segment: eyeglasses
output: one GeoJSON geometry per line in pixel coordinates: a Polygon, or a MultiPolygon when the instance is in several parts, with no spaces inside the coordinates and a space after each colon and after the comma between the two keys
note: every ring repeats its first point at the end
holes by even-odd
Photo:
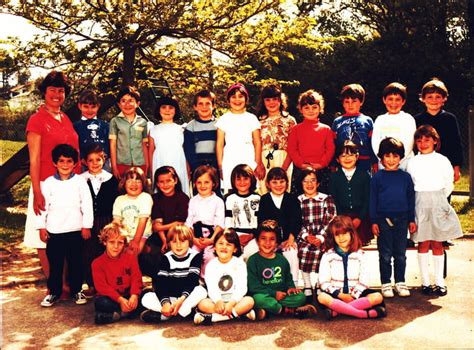
{"type": "Polygon", "coordinates": [[[140,183],[143,181],[140,179],[128,179],[127,178],[126,183],[140,183]]]}
{"type": "Polygon", "coordinates": [[[317,183],[317,179],[310,179],[308,180],[303,180],[302,182],[305,184],[310,184],[317,183]]]}

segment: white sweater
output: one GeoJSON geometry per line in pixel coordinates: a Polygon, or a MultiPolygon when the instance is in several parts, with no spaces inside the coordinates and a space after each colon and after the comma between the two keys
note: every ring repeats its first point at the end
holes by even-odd
{"type": "Polygon", "coordinates": [[[222,264],[217,257],[211,260],[206,267],[205,280],[208,291],[209,298],[214,302],[221,300],[225,302],[232,300],[238,302],[247,294],[247,268],[245,262],[240,258],[234,256],[228,263],[222,264]]]}
{"type": "Polygon", "coordinates": [[[92,228],[93,224],[93,203],[89,188],[86,181],[82,176],[75,175],[67,180],[61,180],[57,179],[53,176],[48,177],[41,185],[42,193],[45,199],[45,210],[37,217],[37,228],[40,229],[46,228],[49,233],[64,233],[68,232],[79,231],[83,228],[92,228]]]}

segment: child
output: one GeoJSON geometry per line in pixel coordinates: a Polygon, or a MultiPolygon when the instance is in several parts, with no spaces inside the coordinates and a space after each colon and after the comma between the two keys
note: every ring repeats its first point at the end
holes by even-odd
{"type": "Polygon", "coordinates": [[[216,124],[217,130],[216,153],[220,176],[223,181],[223,189],[226,194],[231,188],[231,173],[234,167],[239,164],[247,164],[254,169],[256,177],[262,180],[265,174],[265,169],[261,159],[261,149],[260,124],[256,116],[246,111],[246,104],[248,103],[249,95],[244,85],[237,83],[229,87],[226,93],[226,97],[230,107],[230,111],[221,116],[216,124]]]}
{"type": "Polygon", "coordinates": [[[189,203],[188,214],[185,224],[187,226],[193,228],[194,234],[193,249],[199,252],[203,252],[203,262],[200,275],[204,276],[206,264],[214,257],[212,246],[215,237],[224,227],[224,214],[225,212],[223,200],[215,194],[215,190],[219,181],[216,169],[210,166],[202,165],[197,168],[193,175],[193,182],[198,194],[190,199],[189,203]]]}
{"type": "Polygon", "coordinates": [[[302,218],[302,227],[297,239],[298,248],[299,266],[302,273],[304,284],[304,292],[307,303],[311,303],[313,294],[313,285],[309,274],[318,272],[322,248],[325,238],[325,228],[336,214],[336,207],[332,197],[318,191],[319,184],[316,170],[312,169],[304,169],[302,173],[301,181],[303,192],[298,198],[301,204],[302,218]]]}
{"type": "MultiPolygon", "coordinates": [[[[324,113],[324,99],[320,94],[312,90],[308,90],[299,96],[298,105],[298,109],[304,118],[303,122],[292,128],[289,135],[288,146],[288,151],[295,166],[293,178],[298,180],[303,169],[314,169],[318,171],[318,176],[321,191],[327,192],[329,183],[329,170],[327,168],[333,157],[334,153],[334,144],[333,135],[330,128],[325,124],[319,122],[319,118],[320,114],[324,113]]],[[[297,180],[295,180],[293,188],[297,188],[297,180]]]]}
{"type": "Polygon", "coordinates": [[[409,174],[399,169],[400,163],[405,154],[402,142],[389,136],[380,143],[378,155],[384,168],[372,177],[370,185],[370,215],[373,233],[377,238],[377,243],[379,254],[379,263],[383,297],[388,298],[394,296],[391,283],[392,269],[392,256],[394,262],[395,290],[400,297],[409,297],[410,293],[405,283],[406,254],[407,240],[407,228],[412,233],[416,232],[415,215],[415,196],[413,182],[409,174]]]}
{"type": "Polygon", "coordinates": [[[83,253],[85,280],[89,287],[84,293],[87,297],[94,295],[94,291],[91,267],[92,261],[104,252],[104,245],[100,242],[99,237],[100,232],[104,226],[112,221],[112,214],[113,204],[118,194],[118,181],[112,174],[103,169],[106,158],[105,152],[98,143],[92,143],[86,150],[84,154],[84,162],[89,170],[81,174],[86,180],[92,197],[94,212],[94,221],[91,233],[91,238],[84,242],[83,253]]]}
{"type": "Polygon", "coordinates": [[[163,96],[158,101],[155,110],[155,117],[161,121],[160,124],[153,126],[150,131],[149,145],[150,157],[150,165],[153,175],[159,167],[166,165],[171,166],[176,170],[182,186],[182,190],[185,194],[189,194],[189,181],[188,174],[183,146],[184,139],[182,127],[173,121],[181,118],[180,108],[176,99],[169,96],[163,96]]]}
{"type": "Polygon", "coordinates": [[[296,196],[286,191],[288,187],[288,180],[286,172],[282,168],[276,167],[270,170],[267,176],[266,184],[270,192],[261,197],[258,215],[258,220],[259,224],[268,219],[276,220],[282,229],[279,233],[278,240],[279,244],[278,248],[282,251],[283,256],[287,259],[290,265],[294,283],[296,285],[298,281],[299,263],[295,239],[301,228],[301,217],[302,219],[300,204],[296,196]]]}
{"type": "Polygon", "coordinates": [[[256,188],[256,179],[254,172],[250,166],[243,164],[239,164],[232,171],[231,176],[232,190],[225,198],[225,228],[233,228],[237,232],[243,252],[243,259],[246,261],[250,255],[252,255],[258,251],[258,247],[254,238],[254,234],[258,224],[258,212],[260,199],[260,195],[254,192],[256,188]]]}
{"type": "Polygon", "coordinates": [[[184,133],[184,151],[192,174],[199,165],[209,165],[218,168],[216,153],[216,143],[217,135],[216,120],[213,114],[216,96],[210,91],[206,90],[202,90],[194,96],[193,103],[193,107],[197,114],[195,118],[187,124],[184,133]]]}
{"type": "Polygon", "coordinates": [[[92,199],[85,179],[73,172],[78,162],[78,151],[68,144],[60,144],[52,149],[52,157],[57,173],[41,183],[41,191],[45,200],[45,209],[37,219],[37,227],[39,231],[41,241],[46,242],[46,251],[50,268],[50,273],[47,282],[49,293],[41,302],[41,306],[49,307],[55,304],[61,296],[64,261],[66,259],[68,270],[68,280],[71,293],[76,304],[86,304],[86,299],[81,290],[83,279],[82,256],[82,241],[90,238],[90,230],[93,225],[93,210],[92,199]]]}
{"type": "Polygon", "coordinates": [[[416,213],[417,231],[413,234],[412,239],[418,242],[418,252],[419,264],[422,282],[422,294],[435,294],[442,297],[448,293],[444,282],[443,273],[444,266],[443,241],[457,238],[463,235],[459,220],[454,210],[449,204],[447,198],[453,190],[454,171],[448,158],[438,153],[440,146],[440,137],[436,130],[430,125],[421,125],[415,133],[415,144],[419,153],[409,161],[407,171],[412,177],[415,189],[416,203],[416,213]],[[436,286],[431,286],[429,276],[429,252],[430,246],[432,251],[436,286]]]}
{"type": "Polygon", "coordinates": [[[463,164],[463,153],[459,128],[456,116],[453,114],[444,110],[443,107],[447,101],[448,95],[448,91],[444,83],[436,78],[434,78],[423,85],[420,96],[420,101],[426,106],[426,111],[415,116],[416,126],[427,125],[431,125],[438,133],[442,142],[438,152],[448,158],[454,170],[454,183],[460,179],[460,170],[463,164]]]}
{"type": "Polygon", "coordinates": [[[404,171],[406,168],[407,162],[413,155],[413,147],[414,141],[413,136],[416,130],[416,124],[414,118],[409,114],[401,110],[406,101],[407,95],[406,87],[399,83],[394,82],[387,85],[383,91],[383,102],[388,112],[377,117],[374,123],[371,144],[372,142],[372,148],[375,154],[379,154],[379,146],[382,140],[388,137],[392,137],[402,142],[404,146],[404,151],[405,157],[401,160],[400,167],[404,171]]]}
{"type": "MultiPolygon", "coordinates": [[[[286,97],[282,92],[279,86],[272,84],[263,87],[258,103],[258,110],[257,115],[261,124],[262,154],[262,159],[266,167],[267,171],[274,167],[281,167],[287,171],[289,182],[291,183],[293,167],[290,157],[287,150],[289,131],[296,125],[295,119],[286,112],[287,103],[286,102],[286,97]]],[[[260,182],[259,189],[260,194],[266,194],[265,178],[260,182]]]]}
{"type": "MultiPolygon", "coordinates": [[[[85,159],[87,150],[93,145],[100,145],[104,152],[106,161],[104,165],[107,171],[111,171],[110,162],[110,146],[108,141],[109,133],[109,122],[96,118],[100,107],[99,96],[92,90],[85,90],[79,95],[78,107],[82,114],[81,119],[74,123],[74,128],[79,137],[80,153],[80,159],[85,159]]],[[[83,166],[83,171],[87,170],[87,166],[83,166]]]]}
{"type": "Polygon", "coordinates": [[[328,226],[325,244],[327,252],[322,256],[319,272],[319,281],[322,292],[318,296],[318,301],[323,307],[324,315],[328,320],[340,314],[348,315],[358,318],[377,318],[387,316],[383,297],[380,293],[368,288],[368,277],[367,262],[361,249],[361,243],[352,224],[351,218],[347,216],[336,216],[328,226]]]}
{"type": "Polygon", "coordinates": [[[155,171],[154,182],[158,192],[152,195],[153,205],[151,214],[152,226],[153,232],[157,234],[152,236],[149,240],[153,237],[155,242],[160,246],[163,253],[168,250],[167,239],[167,232],[173,227],[179,224],[183,224],[186,220],[188,212],[189,197],[182,191],[179,178],[174,168],[170,166],[162,166],[155,171]]]}
{"type": "Polygon", "coordinates": [[[362,170],[376,172],[378,167],[377,164],[378,161],[372,149],[371,142],[373,127],[373,121],[370,117],[363,114],[360,111],[365,99],[365,91],[361,85],[357,84],[350,84],[343,87],[340,94],[344,111],[343,115],[335,119],[332,125],[332,130],[335,135],[335,140],[336,146],[342,145],[345,141],[349,140],[355,143],[359,148],[360,155],[359,158],[359,165],[362,170]]]}
{"type": "Polygon", "coordinates": [[[310,314],[315,314],[316,310],[314,306],[309,304],[304,306],[306,297],[300,290],[295,287],[288,262],[283,256],[275,252],[277,248],[280,238],[280,228],[275,220],[266,220],[259,224],[257,231],[257,239],[259,251],[250,257],[247,264],[248,282],[249,293],[253,296],[257,310],[257,319],[261,320],[266,317],[267,312],[275,315],[279,314],[284,315],[292,315],[303,318],[310,314]]]}
{"type": "Polygon", "coordinates": [[[209,297],[199,302],[198,307],[199,312],[195,313],[194,323],[197,324],[216,322],[229,320],[243,315],[250,320],[255,320],[255,313],[253,309],[254,301],[251,297],[247,296],[247,270],[245,262],[239,258],[241,253],[239,237],[233,229],[226,229],[215,236],[214,243],[216,258],[209,262],[205,275],[205,280],[209,297]]]}
{"type": "Polygon", "coordinates": [[[138,264],[136,256],[124,252],[127,244],[127,232],[122,225],[114,222],[105,226],[100,233],[100,239],[105,247],[105,252],[93,261],[92,268],[94,283],[98,294],[95,300],[95,324],[105,324],[117,321],[122,317],[133,318],[139,313],[139,297],[141,293],[142,285],[142,276],[138,264]]]}
{"type": "Polygon", "coordinates": [[[335,202],[338,214],[348,216],[352,218],[353,225],[356,230],[363,245],[368,245],[373,237],[370,227],[368,216],[370,189],[370,176],[367,172],[359,166],[359,148],[353,141],[348,140],[336,147],[336,159],[339,165],[338,170],[330,175],[330,193],[335,202]]]}
{"type": "Polygon", "coordinates": [[[140,317],[144,322],[153,323],[158,323],[163,320],[167,320],[172,317],[179,315],[183,318],[189,316],[198,303],[207,296],[207,292],[203,287],[199,285],[199,278],[202,255],[189,248],[193,245],[193,235],[191,229],[178,223],[167,232],[166,240],[171,250],[167,252],[158,267],[158,272],[156,276],[153,276],[153,284],[154,292],[149,292],[144,295],[142,299],[142,303],[146,310],[141,313],[140,317]]]}
{"type": "Polygon", "coordinates": [[[110,128],[109,132],[111,165],[113,174],[117,179],[121,179],[123,174],[131,167],[140,167],[146,175],[148,171],[148,142],[147,121],[136,113],[136,109],[140,106],[140,93],[134,88],[129,86],[120,90],[117,99],[118,106],[121,112],[110,121],[110,128]]]}
{"type": "Polygon", "coordinates": [[[153,203],[151,196],[147,193],[148,189],[145,174],[141,168],[137,167],[133,167],[124,173],[119,184],[119,191],[126,193],[116,198],[113,207],[113,217],[114,221],[122,223],[125,227],[127,231],[127,238],[129,241],[127,251],[133,254],[138,255],[142,250],[147,239],[152,233],[151,223],[149,219],[153,203]]]}

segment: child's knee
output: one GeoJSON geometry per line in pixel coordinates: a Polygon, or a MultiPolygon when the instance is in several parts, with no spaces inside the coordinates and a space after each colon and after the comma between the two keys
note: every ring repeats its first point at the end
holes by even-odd
{"type": "Polygon", "coordinates": [[[323,305],[327,306],[331,303],[333,298],[329,295],[326,293],[320,293],[317,298],[319,303],[323,305]]]}
{"type": "Polygon", "coordinates": [[[377,305],[382,303],[383,301],[383,297],[381,293],[377,292],[373,293],[372,293],[367,296],[372,306],[373,305],[377,305]]]}

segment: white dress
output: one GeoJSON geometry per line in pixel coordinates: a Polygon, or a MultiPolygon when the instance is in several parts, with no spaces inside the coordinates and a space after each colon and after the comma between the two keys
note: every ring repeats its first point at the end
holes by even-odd
{"type": "Polygon", "coordinates": [[[222,187],[225,193],[232,188],[231,183],[231,173],[234,167],[239,164],[248,164],[252,169],[256,169],[255,152],[252,135],[253,131],[260,129],[260,123],[255,115],[248,112],[240,114],[235,114],[231,112],[227,112],[219,118],[215,126],[225,133],[225,143],[223,155],[222,167],[223,183],[222,187]]]}
{"type": "Polygon", "coordinates": [[[184,140],[183,127],[174,123],[161,123],[152,127],[151,127],[149,136],[153,138],[155,146],[155,150],[153,154],[152,162],[153,178],[156,170],[160,167],[165,165],[173,167],[176,171],[180,180],[183,192],[189,196],[189,182],[187,172],[185,155],[183,147],[184,140]]]}

